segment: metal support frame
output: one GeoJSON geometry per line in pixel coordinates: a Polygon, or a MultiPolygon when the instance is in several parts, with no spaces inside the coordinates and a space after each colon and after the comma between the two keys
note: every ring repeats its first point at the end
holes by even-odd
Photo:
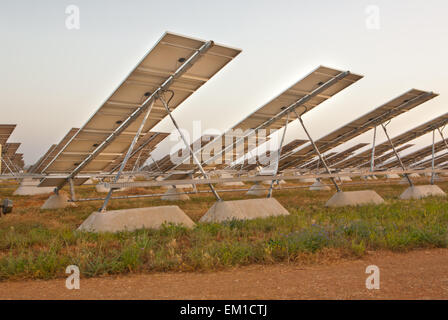
{"type": "Polygon", "coordinates": [[[376,140],[377,126],[375,126],[374,129],[373,136],[372,149],[371,158],[371,162],[370,171],[372,172],[374,171],[375,163],[375,154],[376,140]]]}
{"type": "MultiPolygon", "coordinates": [[[[381,124],[382,127],[387,138],[389,143],[391,146],[396,157],[399,162],[400,166],[402,167],[403,171],[406,171],[406,169],[395,147],[393,143],[390,138],[385,125],[383,124],[381,124]]],[[[404,175],[408,182],[410,186],[411,187],[415,186],[407,173],[404,173],[404,175]]]]}
{"type": "MultiPolygon", "coordinates": [[[[173,124],[176,128],[180,135],[186,147],[189,151],[194,161],[198,167],[202,174],[205,179],[209,179],[207,174],[203,168],[195,153],[192,149],[186,138],[177,123],[171,112],[167,103],[164,98],[163,98],[160,94],[159,99],[163,104],[173,124]]],[[[222,200],[219,195],[216,191],[212,184],[209,184],[209,188],[210,188],[217,201],[222,201],[222,200]]]]}
{"type": "MultiPolygon", "coordinates": [[[[55,189],[56,192],[61,189],[68,183],[69,179],[74,178],[92,160],[98,155],[119,135],[128,127],[156,100],[160,93],[165,91],[169,88],[173,81],[186,72],[198,59],[214,45],[214,41],[207,41],[194,53],[170,76],[156,90],[126,119],[88,156],[66,177],[64,181],[59,184],[55,189]]],[[[50,166],[65,149],[64,147],[48,165],[44,168],[43,173],[50,166]]],[[[78,134],[83,128],[81,128],[70,140],[65,146],[67,145],[76,138],[78,134]]]]}
{"type": "MultiPolygon", "coordinates": [[[[326,162],[319,151],[318,148],[314,142],[314,141],[307,130],[301,117],[295,110],[293,112],[295,113],[300,123],[312,145],[319,158],[319,159],[325,168],[328,174],[331,174],[331,171],[327,165],[326,162]]],[[[338,193],[342,191],[336,181],[332,176],[330,179],[334,185],[338,193]]]]}
{"type": "Polygon", "coordinates": [[[435,173],[434,174],[435,160],[435,130],[433,130],[432,135],[432,157],[431,166],[433,171],[432,171],[431,175],[430,184],[433,185],[434,185],[435,173]]]}
{"type": "MultiPolygon", "coordinates": [[[[297,110],[295,109],[302,106],[307,112],[307,108],[304,104],[330,87],[334,84],[351,74],[349,70],[344,72],[342,72],[303,97],[293,103],[281,111],[275,116],[268,120],[267,120],[260,125],[255,128],[250,130],[248,134],[238,139],[232,144],[224,148],[219,152],[215,155],[204,162],[206,164],[213,161],[223,154],[227,150],[258,131],[259,130],[265,128],[278,119],[281,118],[290,112],[297,110]]],[[[222,139],[222,135],[215,138],[211,143],[219,140],[217,139],[222,139]]],[[[174,169],[178,167],[176,166],[174,169]]]]}
{"type": "MultiPolygon", "coordinates": [[[[131,144],[126,154],[114,179],[114,182],[117,182],[121,175],[130,157],[134,147],[138,140],[144,127],[147,120],[154,104],[156,100],[153,100],[146,112],[139,128],[137,131],[136,135],[135,135],[131,144]]],[[[114,190],[115,189],[111,188],[110,189],[102,206],[99,210],[99,211],[103,213],[106,211],[107,205],[111,197],[114,190]]],[[[70,181],[72,180],[71,178],[70,181]]]]}
{"type": "MultiPolygon", "coordinates": [[[[156,133],[152,136],[140,146],[134,151],[132,153],[130,156],[130,158],[132,157],[140,151],[142,151],[144,147],[145,147],[159,135],[159,133],[156,133]]],[[[121,165],[124,160],[122,162],[118,164],[111,170],[108,172],[111,174],[116,171],[116,170],[120,168],[121,165]]]]}
{"type": "Polygon", "coordinates": [[[448,143],[444,136],[442,130],[444,130],[439,128],[437,129],[442,139],[443,140],[446,147],[448,150],[448,143]]]}
{"type": "Polygon", "coordinates": [[[76,201],[76,195],[75,190],[74,183],[73,179],[70,179],[69,181],[70,191],[71,199],[72,201],[76,201]]]}
{"type": "MultiPolygon", "coordinates": [[[[279,166],[279,163],[283,146],[284,141],[288,125],[289,119],[289,113],[287,113],[286,121],[284,129],[282,135],[279,147],[277,153],[277,157],[276,161],[275,170],[274,176],[277,175],[279,166]]],[[[277,182],[278,185],[278,180],[273,180],[272,179],[267,197],[267,198],[271,198],[272,196],[273,187],[275,182],[277,182]]]]}
{"type": "MultiPolygon", "coordinates": [[[[372,119],[371,119],[364,124],[363,127],[375,125],[375,126],[380,124],[379,123],[384,120],[381,120],[391,115],[395,110],[400,109],[406,109],[406,108],[414,103],[416,103],[421,100],[424,99],[433,94],[433,92],[426,92],[426,93],[411,99],[394,108],[391,109],[376,117],[372,119]]],[[[330,143],[330,142],[325,143],[322,147],[325,148],[330,144],[330,145],[336,141],[339,141],[349,135],[353,133],[350,131],[345,133],[338,137],[330,143]]],[[[301,161],[300,157],[299,159],[292,161],[287,165],[292,166],[301,161]]],[[[289,155],[290,154],[294,154],[292,150],[290,153],[286,155],[285,156],[285,157],[289,155]]]]}

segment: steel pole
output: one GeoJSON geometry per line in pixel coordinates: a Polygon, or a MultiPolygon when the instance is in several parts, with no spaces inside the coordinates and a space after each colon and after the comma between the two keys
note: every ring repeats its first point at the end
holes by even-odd
{"type": "MultiPolygon", "coordinates": [[[[124,159],[123,160],[119,169],[114,179],[114,183],[116,183],[120,177],[131,155],[133,149],[139,138],[148,118],[153,106],[155,102],[155,100],[153,100],[148,109],[135,136],[134,137],[130,146],[128,149],[124,159]]],[[[111,188],[110,189],[102,206],[99,210],[99,211],[103,213],[106,211],[107,205],[114,190],[115,189],[111,188]]]]}
{"type": "MultiPolygon", "coordinates": [[[[294,112],[296,115],[301,124],[301,125],[305,132],[319,158],[321,162],[325,168],[328,174],[331,174],[331,171],[327,165],[325,160],[323,158],[316,145],[308,132],[300,115],[299,116],[295,110],[294,111],[294,112]]],[[[335,187],[338,193],[342,191],[337,183],[333,177],[330,178],[335,187]]]]}
{"type": "MultiPolygon", "coordinates": [[[[275,168],[275,174],[273,175],[277,175],[278,171],[281,154],[287,128],[289,120],[289,113],[287,113],[287,116],[284,130],[283,131],[281,139],[279,148],[278,148],[276,165],[275,168]]],[[[274,182],[279,180],[272,180],[271,183],[267,197],[267,198],[271,198],[272,197],[272,193],[274,182]]]]}
{"type": "MultiPolygon", "coordinates": [[[[142,104],[139,108],[138,108],[129,116],[125,119],[121,125],[117,128],[88,156],[70,173],[68,177],[56,187],[55,191],[60,190],[68,182],[70,178],[74,178],[86,166],[119,135],[139,117],[148,107],[151,103],[155,101],[160,93],[168,89],[173,82],[175,80],[189,70],[198,59],[214,45],[214,41],[207,41],[194,53],[170,76],[164,81],[162,85],[155,90],[142,104]]],[[[70,142],[74,140],[82,129],[82,127],[60,151],[50,163],[46,166],[42,172],[45,172],[48,167],[56,160],[59,155],[63,153],[70,142]]]]}
{"type": "Polygon", "coordinates": [[[375,148],[376,140],[377,126],[375,126],[374,129],[373,138],[372,147],[371,162],[371,166],[370,171],[372,172],[374,171],[375,161],[375,148]]]}
{"type": "MultiPolygon", "coordinates": [[[[208,176],[202,166],[201,163],[196,156],[196,155],[191,148],[191,147],[177,123],[170,110],[164,98],[160,96],[159,98],[162,102],[170,118],[180,135],[185,145],[188,149],[193,158],[194,161],[199,168],[202,174],[205,179],[208,179],[208,176]]],[[[219,195],[216,191],[212,184],[208,184],[217,201],[222,201],[222,200],[219,195]]]]}
{"type": "Polygon", "coordinates": [[[431,165],[433,172],[432,170],[430,184],[433,185],[434,185],[434,181],[435,175],[434,171],[435,167],[435,130],[433,130],[432,139],[432,158],[431,165]]]}
{"type": "MultiPolygon", "coordinates": [[[[384,124],[381,124],[389,143],[391,146],[396,157],[399,162],[400,166],[402,167],[403,171],[406,171],[406,169],[403,163],[402,162],[400,157],[394,145],[389,136],[386,128],[384,124]]],[[[406,172],[404,175],[408,181],[408,182],[412,188],[414,186],[412,181],[406,172]]]]}

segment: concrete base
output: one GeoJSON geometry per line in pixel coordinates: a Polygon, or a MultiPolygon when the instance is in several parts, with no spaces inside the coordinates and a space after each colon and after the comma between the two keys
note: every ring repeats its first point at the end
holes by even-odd
{"type": "Polygon", "coordinates": [[[400,199],[406,200],[411,199],[420,199],[431,196],[446,196],[446,194],[441,188],[436,185],[420,185],[418,186],[410,187],[403,192],[400,197],[400,199]]]}
{"type": "MultiPolygon", "coordinates": [[[[239,186],[244,186],[244,183],[240,181],[238,182],[225,182],[217,184],[217,186],[222,187],[239,186]]],[[[232,178],[234,177],[230,174],[222,174],[221,173],[220,178],[224,179],[228,178],[232,178]]]]}
{"type": "Polygon", "coordinates": [[[289,215],[289,213],[275,198],[266,198],[264,199],[253,199],[229,201],[216,202],[200,220],[200,222],[220,222],[234,219],[239,220],[249,220],[259,218],[264,218],[272,216],[276,216],[289,215]]]}
{"type": "Polygon", "coordinates": [[[400,176],[397,174],[387,174],[386,177],[388,179],[400,179],[400,176]]]}
{"type": "MultiPolygon", "coordinates": [[[[176,188],[183,189],[192,189],[195,187],[191,184],[183,184],[181,185],[176,185],[176,188]]],[[[168,189],[173,189],[173,186],[171,185],[163,185],[165,186],[161,186],[161,188],[168,189]]]]}
{"type": "Polygon", "coordinates": [[[161,198],[162,200],[169,201],[183,201],[190,200],[190,197],[186,194],[180,194],[184,191],[182,189],[176,188],[170,188],[172,189],[168,189],[161,198]]]}
{"type": "Polygon", "coordinates": [[[332,189],[330,187],[323,184],[318,180],[316,180],[316,182],[312,184],[309,188],[309,190],[316,191],[327,191],[332,189]]]}
{"type": "Polygon", "coordinates": [[[110,232],[131,231],[139,229],[158,229],[165,223],[171,223],[184,226],[190,228],[196,224],[177,206],[162,206],[158,207],[139,208],[107,211],[105,213],[93,212],[81,225],[77,230],[92,232],[110,232]]]}
{"type": "Polygon", "coordinates": [[[247,191],[246,195],[261,196],[266,196],[268,193],[268,191],[265,186],[263,186],[259,184],[255,184],[247,191]]]}
{"type": "Polygon", "coordinates": [[[76,207],[76,204],[72,202],[68,202],[69,198],[64,192],[60,191],[58,195],[54,194],[49,197],[41,207],[41,209],[58,209],[70,207],[76,207]]]}
{"type": "Polygon", "coordinates": [[[420,178],[420,175],[417,173],[412,173],[408,175],[410,178],[420,178]]]}
{"type": "Polygon", "coordinates": [[[23,179],[20,184],[18,188],[14,191],[13,195],[23,195],[21,196],[30,195],[39,195],[52,193],[54,188],[52,187],[37,187],[37,186],[40,182],[39,180],[27,179],[23,179]]]}
{"type": "MultiPolygon", "coordinates": [[[[261,184],[268,185],[270,186],[270,185],[272,181],[273,180],[265,180],[261,182],[263,183],[261,184]]],[[[278,183],[280,185],[287,183],[283,180],[279,180],[278,183]]],[[[275,181],[274,186],[278,184],[275,181]]]]}
{"type": "Polygon", "coordinates": [[[352,180],[349,176],[340,176],[339,179],[340,182],[345,182],[343,181],[349,182],[353,181],[352,180]]]}
{"type": "Polygon", "coordinates": [[[298,179],[299,182],[304,183],[315,183],[317,179],[313,178],[301,178],[303,179],[298,179]]]}
{"type": "Polygon", "coordinates": [[[352,206],[374,204],[381,204],[385,202],[375,191],[371,190],[363,190],[361,191],[338,192],[331,198],[327,201],[326,206],[329,207],[335,207],[352,206]]]}

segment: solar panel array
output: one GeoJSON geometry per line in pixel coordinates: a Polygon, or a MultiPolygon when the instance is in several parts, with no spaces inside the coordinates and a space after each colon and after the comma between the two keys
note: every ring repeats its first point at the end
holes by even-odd
{"type": "MultiPolygon", "coordinates": [[[[445,125],[448,121],[448,113],[447,113],[434,119],[401,134],[391,140],[395,147],[399,146],[415,139],[421,136],[445,125]]],[[[371,151],[370,149],[359,154],[352,158],[350,158],[343,162],[337,165],[343,167],[351,167],[357,164],[364,163],[370,159],[371,151]]],[[[387,140],[375,147],[375,155],[381,155],[388,151],[392,149],[392,148],[387,140]]]]}
{"type": "MultiPolygon", "coordinates": [[[[241,50],[223,46],[217,44],[170,33],[165,33],[157,43],[79,131],[75,134],[50,163],[42,171],[46,173],[99,173],[109,168],[111,164],[118,161],[127,152],[145,115],[143,107],[148,99],[155,102],[150,111],[149,117],[144,126],[140,138],[142,138],[167,115],[164,105],[157,97],[164,96],[169,103],[170,111],[174,110],[185,100],[198,89],[241,52],[241,50]],[[163,92],[157,91],[163,87],[170,92],[163,92]],[[199,57],[196,61],[192,62],[193,57],[199,57]],[[207,48],[200,52],[200,56],[196,55],[203,48],[207,48]]],[[[52,186],[60,186],[68,180],[56,178],[46,178],[41,185],[52,186]]]]}
{"type": "MultiPolygon", "coordinates": [[[[382,124],[403,113],[408,111],[437,96],[435,93],[412,89],[396,98],[334,131],[315,141],[315,143],[321,153],[323,153],[344,143],[366,132],[374,127],[382,124]]],[[[289,167],[296,166],[307,162],[315,156],[314,147],[310,144],[303,148],[284,157],[280,162],[279,169],[283,170],[289,167]]]]}

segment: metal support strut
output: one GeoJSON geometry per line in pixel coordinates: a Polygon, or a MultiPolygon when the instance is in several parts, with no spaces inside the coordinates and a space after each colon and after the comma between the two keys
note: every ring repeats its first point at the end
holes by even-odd
{"type": "Polygon", "coordinates": [[[372,147],[371,160],[371,164],[370,171],[372,172],[374,171],[375,163],[375,148],[376,140],[377,126],[375,126],[374,129],[373,138],[372,147]]]}
{"type": "MultiPolygon", "coordinates": [[[[406,169],[394,145],[389,136],[385,125],[383,124],[381,124],[389,143],[390,144],[397,159],[399,163],[403,170],[404,171],[406,171],[406,169]]],[[[407,173],[404,173],[404,175],[408,182],[410,186],[411,187],[415,186],[407,173]]]]}
{"type": "MultiPolygon", "coordinates": [[[[319,151],[317,146],[316,145],[308,132],[300,115],[294,110],[293,110],[301,124],[301,125],[305,132],[313,147],[319,158],[321,162],[325,168],[328,174],[331,174],[331,172],[324,159],[319,151]]],[[[330,178],[330,179],[334,185],[338,193],[342,191],[337,183],[333,177],[330,178]]]]}
{"type": "Polygon", "coordinates": [[[430,183],[432,185],[434,185],[435,175],[434,171],[435,167],[435,130],[433,130],[432,135],[432,154],[431,167],[432,169],[430,183]]]}
{"type": "MultiPolygon", "coordinates": [[[[127,163],[127,162],[131,156],[133,149],[139,138],[147,120],[154,104],[155,100],[153,100],[147,110],[145,114],[141,124],[129,148],[114,179],[114,183],[116,183],[119,179],[127,163]]],[[[107,205],[111,197],[114,190],[115,189],[111,188],[110,189],[102,206],[99,210],[99,211],[103,213],[106,211],[107,205]]]]}
{"type": "MultiPolygon", "coordinates": [[[[208,179],[208,176],[202,166],[201,163],[196,156],[196,155],[191,148],[183,133],[180,129],[170,110],[168,105],[165,100],[161,95],[159,95],[159,99],[163,104],[170,118],[180,135],[185,145],[188,149],[193,158],[194,161],[198,167],[202,174],[205,179],[208,179]]],[[[219,195],[216,191],[212,184],[208,184],[211,190],[217,201],[222,201],[222,200],[219,195]]]]}
{"type": "MultiPolygon", "coordinates": [[[[277,154],[277,159],[276,163],[274,176],[277,175],[278,171],[280,158],[286,133],[289,120],[289,113],[287,113],[286,121],[284,130],[283,131],[280,143],[277,154]]],[[[278,184],[278,180],[273,180],[272,179],[267,197],[267,198],[271,198],[274,184],[276,181],[278,184]]]]}

